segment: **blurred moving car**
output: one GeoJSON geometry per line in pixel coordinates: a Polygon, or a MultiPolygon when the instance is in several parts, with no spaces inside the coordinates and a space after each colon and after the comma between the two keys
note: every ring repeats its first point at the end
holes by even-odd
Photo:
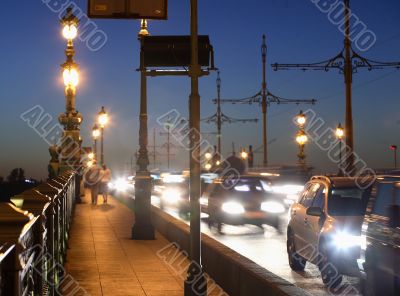
{"type": "Polygon", "coordinates": [[[359,265],[363,280],[363,289],[366,295],[400,295],[400,176],[379,176],[372,190],[362,228],[362,233],[366,243],[362,250],[359,265]]]}
{"type": "Polygon", "coordinates": [[[213,183],[209,185],[200,200],[202,211],[209,215],[209,225],[211,229],[215,224],[221,233],[223,224],[237,225],[252,224],[261,227],[264,223],[274,227],[279,231],[280,221],[280,216],[285,212],[285,208],[281,200],[274,198],[268,190],[268,180],[259,176],[249,175],[242,175],[239,179],[225,178],[224,177],[215,179],[213,183]]]}
{"type": "Polygon", "coordinates": [[[179,212],[179,214],[185,214],[189,212],[189,180],[186,175],[182,172],[168,172],[160,174],[161,179],[155,190],[160,199],[160,208],[162,209],[167,206],[176,208],[179,212]]]}
{"type": "Polygon", "coordinates": [[[110,182],[108,184],[109,192],[112,194],[119,194],[126,195],[134,197],[135,191],[135,180],[134,176],[129,176],[127,177],[122,177],[114,179],[110,182]]]}
{"type": "Polygon", "coordinates": [[[266,190],[275,195],[277,198],[282,200],[286,208],[288,208],[294,203],[298,200],[299,195],[302,191],[304,189],[304,185],[307,181],[304,180],[304,176],[297,174],[284,174],[264,171],[258,172],[253,171],[248,174],[254,175],[258,175],[262,177],[268,178],[269,182],[269,187],[266,188],[266,190]]]}
{"type": "Polygon", "coordinates": [[[299,271],[304,270],[307,261],[319,267],[324,284],[332,289],[342,282],[342,275],[359,276],[359,271],[357,263],[363,243],[361,236],[361,227],[364,217],[371,188],[371,180],[367,178],[336,177],[314,176],[306,185],[297,202],[291,206],[287,235],[287,248],[289,264],[292,270],[299,271]]]}

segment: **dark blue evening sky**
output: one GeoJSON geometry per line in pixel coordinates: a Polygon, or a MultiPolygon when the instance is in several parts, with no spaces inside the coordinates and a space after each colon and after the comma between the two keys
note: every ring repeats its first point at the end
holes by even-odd
{"type": "MultiPolygon", "coordinates": [[[[0,175],[6,176],[13,167],[24,167],[30,177],[44,178],[47,174],[48,146],[20,117],[22,113],[36,105],[41,105],[45,111],[53,116],[55,125],[59,113],[64,112],[65,102],[60,66],[65,60],[65,41],[61,36],[58,15],[50,10],[41,0],[3,0],[0,23],[1,49],[0,96],[1,100],[0,133],[0,175]]],[[[343,35],[310,0],[255,0],[249,1],[199,0],[199,30],[201,34],[208,34],[214,47],[216,64],[221,70],[223,98],[240,98],[256,94],[261,89],[261,35],[266,33],[268,46],[268,62],[316,62],[335,56],[343,47],[343,35]]],[[[137,38],[139,21],[95,20],[96,25],[107,34],[108,40],[105,46],[97,52],[91,51],[84,42],[76,41],[76,61],[81,67],[81,81],[78,88],[77,105],[84,118],[82,133],[85,147],[91,145],[90,132],[97,112],[103,104],[111,115],[112,123],[106,131],[106,162],[116,169],[125,169],[138,145],[139,74],[135,70],[138,66],[139,49],[137,38]]],[[[400,71],[387,69],[370,72],[362,70],[354,78],[354,99],[355,149],[371,167],[389,167],[392,163],[392,155],[387,147],[391,144],[399,144],[400,114],[399,106],[400,71]]],[[[333,128],[339,121],[344,123],[344,90],[343,77],[336,72],[308,72],[292,71],[274,72],[269,65],[267,70],[268,88],[276,95],[291,98],[316,98],[320,100],[313,110],[333,128]]],[[[375,60],[400,61],[400,3],[395,0],[378,1],[368,0],[351,0],[353,12],[377,35],[376,45],[362,54],[375,60]]],[[[148,79],[149,117],[149,133],[157,127],[156,118],[174,107],[187,117],[190,82],[188,78],[159,77],[148,79]]],[[[275,164],[295,164],[297,149],[294,140],[296,128],[290,119],[302,108],[295,105],[272,105],[269,110],[269,137],[276,140],[270,147],[270,163],[275,164]]],[[[169,0],[169,21],[149,21],[149,30],[152,35],[189,34],[189,0],[169,0]]],[[[257,148],[261,143],[261,123],[225,125],[223,129],[223,151],[228,154],[233,140],[238,148],[252,143],[257,148]]],[[[216,95],[216,73],[201,79],[202,117],[213,115],[215,108],[211,101],[216,95]]],[[[260,106],[222,105],[225,114],[236,117],[262,119],[260,106]]],[[[321,170],[328,170],[334,167],[327,157],[315,144],[309,144],[306,149],[308,161],[321,170]]],[[[178,167],[187,167],[186,151],[175,150],[178,167]]],[[[86,12],[86,0],[76,0],[76,4],[86,12]]],[[[203,131],[214,131],[214,125],[202,124],[203,131]]],[[[158,137],[158,145],[162,144],[165,139],[158,137]]]]}

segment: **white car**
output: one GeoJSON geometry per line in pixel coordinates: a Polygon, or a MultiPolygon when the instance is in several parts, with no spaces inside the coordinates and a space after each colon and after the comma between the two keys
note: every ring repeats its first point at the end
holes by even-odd
{"type": "Polygon", "coordinates": [[[364,184],[369,181],[348,177],[331,177],[319,176],[313,178],[305,185],[304,190],[300,195],[298,201],[291,206],[287,234],[287,248],[289,264],[292,269],[296,271],[304,270],[306,262],[311,262],[319,267],[324,284],[332,289],[342,282],[342,275],[356,276],[360,275],[357,262],[360,256],[361,248],[364,243],[361,234],[361,228],[366,209],[369,196],[370,187],[365,188],[360,183],[364,184]]]}

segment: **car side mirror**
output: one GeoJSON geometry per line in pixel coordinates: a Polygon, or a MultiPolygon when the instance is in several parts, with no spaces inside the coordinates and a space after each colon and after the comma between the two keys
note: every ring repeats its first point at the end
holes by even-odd
{"type": "Polygon", "coordinates": [[[321,217],[323,214],[323,210],[321,208],[317,207],[309,207],[308,209],[307,207],[306,213],[307,215],[312,216],[321,217]]]}
{"type": "Polygon", "coordinates": [[[400,227],[400,206],[398,205],[390,205],[389,208],[389,225],[391,228],[395,228],[400,227]]]}

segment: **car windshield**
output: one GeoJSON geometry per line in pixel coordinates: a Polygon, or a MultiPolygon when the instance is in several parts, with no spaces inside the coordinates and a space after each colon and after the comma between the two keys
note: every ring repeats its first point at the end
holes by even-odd
{"type": "Polygon", "coordinates": [[[246,178],[248,179],[241,178],[239,181],[235,180],[225,180],[221,185],[222,190],[226,191],[239,193],[252,192],[264,192],[264,189],[260,179],[252,178],[246,178]]]}
{"type": "Polygon", "coordinates": [[[348,187],[346,188],[333,188],[328,202],[328,211],[330,215],[335,216],[355,216],[364,215],[366,208],[366,198],[364,198],[364,190],[357,187],[348,187]]]}

